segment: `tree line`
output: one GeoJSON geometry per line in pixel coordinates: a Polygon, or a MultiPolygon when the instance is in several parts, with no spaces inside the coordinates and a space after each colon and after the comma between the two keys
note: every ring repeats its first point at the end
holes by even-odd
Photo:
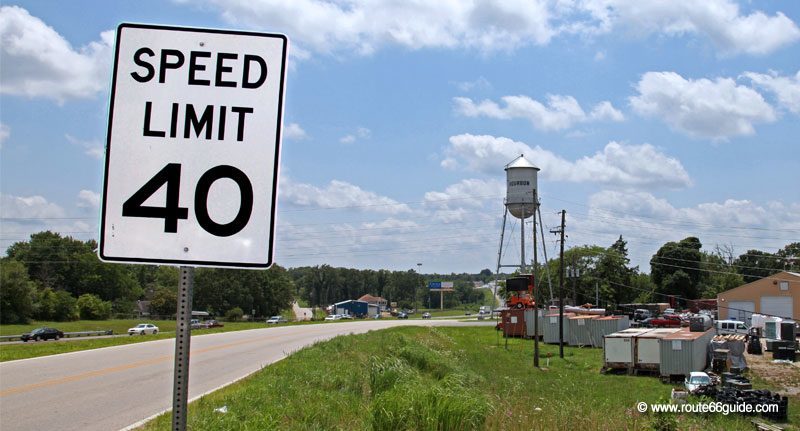
{"type": "MultiPolygon", "coordinates": [[[[32,234],[30,240],[14,243],[0,261],[0,323],[13,323],[40,320],[106,319],[112,316],[129,316],[136,308],[137,301],[148,300],[151,314],[170,316],[175,313],[178,281],[178,268],[171,266],[108,264],[98,260],[95,240],[82,241],[48,231],[32,234]]],[[[572,247],[564,253],[565,267],[577,271],[567,271],[564,296],[577,304],[590,303],[607,307],[633,302],[664,302],[670,296],[692,299],[716,297],[718,293],[784,270],[800,272],[800,243],[791,243],[773,253],[751,250],[736,256],[732,246],[718,246],[705,252],[698,237],[690,237],[662,245],[650,260],[650,275],[629,264],[627,241],[621,237],[607,248],[594,245],[572,247]]],[[[423,274],[413,269],[399,271],[341,268],[322,265],[286,269],[276,265],[265,271],[201,268],[195,270],[193,307],[220,316],[227,315],[232,318],[247,314],[261,317],[278,314],[296,299],[313,306],[324,306],[369,294],[382,297],[402,308],[439,308],[439,294],[429,294],[429,281],[453,281],[455,292],[444,295],[445,308],[484,303],[484,291],[474,288],[475,282],[485,283],[496,277],[489,268],[477,274],[423,274]]],[[[550,290],[555,296],[560,263],[557,257],[539,265],[537,285],[542,298],[548,303],[550,290]]]]}
{"type": "MultiPolygon", "coordinates": [[[[782,271],[800,271],[800,242],[791,243],[773,253],[751,249],[737,256],[731,246],[716,246],[710,250],[702,250],[702,243],[698,237],[688,237],[678,241],[670,241],[661,246],[650,260],[650,274],[642,273],[637,266],[631,266],[626,242],[621,235],[613,244],[606,248],[593,245],[585,245],[572,248],[564,252],[565,280],[565,298],[578,305],[588,303],[614,309],[620,304],[646,302],[669,302],[670,297],[682,300],[708,298],[716,298],[717,294],[722,292],[782,271]]],[[[538,272],[540,280],[537,284],[544,293],[541,297],[549,300],[549,291],[557,292],[559,268],[559,258],[555,258],[542,265],[538,272]]]]}

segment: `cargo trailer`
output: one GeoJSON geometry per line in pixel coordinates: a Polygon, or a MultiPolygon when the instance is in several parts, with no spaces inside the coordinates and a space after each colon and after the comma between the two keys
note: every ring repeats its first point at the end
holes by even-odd
{"type": "Polygon", "coordinates": [[[610,334],[630,328],[630,319],[626,316],[611,316],[599,317],[588,322],[589,328],[590,342],[593,347],[603,347],[603,340],[605,336],[610,334]]]}
{"type": "Polygon", "coordinates": [[[692,331],[688,328],[682,328],[678,332],[668,335],[660,340],[660,356],[659,373],[661,377],[679,376],[689,376],[692,371],[704,371],[708,364],[708,347],[716,332],[712,328],[702,332],[692,331]]]}
{"type": "Polygon", "coordinates": [[[604,369],[624,369],[633,370],[635,363],[635,346],[634,337],[655,330],[647,328],[631,328],[606,335],[603,342],[604,356],[604,369]]]}

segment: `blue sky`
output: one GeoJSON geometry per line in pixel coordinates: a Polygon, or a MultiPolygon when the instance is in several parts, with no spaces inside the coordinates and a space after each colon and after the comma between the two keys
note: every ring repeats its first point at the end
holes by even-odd
{"type": "MultiPolygon", "coordinates": [[[[522,153],[541,169],[539,183],[545,231],[555,226],[560,209],[567,209],[567,247],[585,244],[609,245],[620,235],[627,239],[631,259],[645,270],[650,257],[664,242],[698,235],[707,250],[726,244],[740,253],[752,248],[772,252],[800,238],[800,5],[793,1],[625,1],[621,0],[412,2],[370,1],[174,1],[114,2],[81,0],[68,2],[5,2],[0,11],[0,203],[0,248],[47,228],[82,239],[97,238],[114,30],[120,22],[145,23],[285,33],[290,39],[277,226],[275,262],[288,267],[323,264],[361,268],[416,269],[419,262],[423,272],[476,272],[496,265],[504,192],[504,165],[522,153]]],[[[518,262],[519,251],[509,246],[503,263],[518,262]]],[[[547,234],[547,255],[555,254],[554,236],[547,234]]]]}

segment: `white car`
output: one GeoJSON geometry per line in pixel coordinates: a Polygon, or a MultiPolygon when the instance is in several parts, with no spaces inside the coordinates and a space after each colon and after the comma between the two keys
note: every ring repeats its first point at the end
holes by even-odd
{"type": "Polygon", "coordinates": [[[685,381],[685,387],[688,393],[692,394],[702,387],[712,385],[711,380],[707,373],[703,372],[691,372],[689,377],[685,381]]]}
{"type": "Polygon", "coordinates": [[[332,314],[327,316],[326,316],[324,320],[338,320],[342,319],[342,316],[338,314],[332,314]]]}
{"type": "Polygon", "coordinates": [[[273,324],[285,323],[289,322],[282,316],[273,316],[266,320],[267,325],[268,324],[273,324]]]}
{"type": "Polygon", "coordinates": [[[136,326],[136,327],[128,329],[128,335],[139,335],[152,334],[154,335],[158,333],[159,329],[158,327],[152,324],[147,323],[143,323],[136,326]]]}

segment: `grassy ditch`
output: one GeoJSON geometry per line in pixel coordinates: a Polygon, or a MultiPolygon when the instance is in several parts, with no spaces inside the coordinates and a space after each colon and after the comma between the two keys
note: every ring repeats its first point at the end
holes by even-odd
{"type": "MultiPolygon", "coordinates": [[[[668,417],[637,413],[636,402],[656,403],[668,399],[671,388],[655,378],[600,374],[601,350],[569,348],[563,360],[557,358],[558,347],[542,345],[542,370],[532,368],[532,341],[512,340],[507,348],[491,328],[434,328],[402,327],[333,339],[302,350],[235,384],[199,399],[190,406],[188,426],[192,430],[268,429],[307,430],[336,429],[359,430],[444,430],[617,429],[650,429],[664,424],[666,429],[732,430],[752,428],[748,418],[735,415],[707,414],[690,414],[668,417]]],[[[143,430],[170,430],[171,418],[167,413],[144,425],[143,430]]],[[[798,420],[796,399],[790,407],[794,421],[798,420]]]]}

